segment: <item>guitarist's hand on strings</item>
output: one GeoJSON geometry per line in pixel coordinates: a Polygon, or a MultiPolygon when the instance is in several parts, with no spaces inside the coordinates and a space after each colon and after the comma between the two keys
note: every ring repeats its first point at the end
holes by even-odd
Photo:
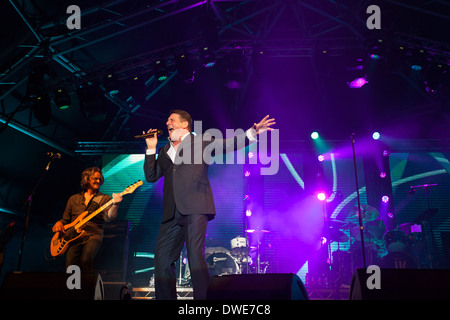
{"type": "Polygon", "coordinates": [[[61,221],[57,221],[59,222],[56,222],[52,229],[52,230],[54,233],[59,232],[64,233],[65,231],[63,223],[61,221]]]}

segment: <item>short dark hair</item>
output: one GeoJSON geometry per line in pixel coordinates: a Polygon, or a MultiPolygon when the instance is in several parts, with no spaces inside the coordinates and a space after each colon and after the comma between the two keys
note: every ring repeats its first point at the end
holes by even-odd
{"type": "Polygon", "coordinates": [[[101,169],[97,167],[91,167],[84,170],[83,171],[81,175],[81,180],[80,184],[82,188],[82,189],[86,189],[91,177],[92,176],[97,172],[99,172],[101,174],[101,178],[100,185],[102,185],[104,181],[104,178],[101,169]]]}
{"type": "Polygon", "coordinates": [[[177,114],[180,116],[181,120],[189,122],[188,123],[188,130],[191,131],[192,131],[192,119],[191,115],[187,112],[183,110],[179,109],[174,109],[176,110],[170,110],[170,114],[177,114]]]}

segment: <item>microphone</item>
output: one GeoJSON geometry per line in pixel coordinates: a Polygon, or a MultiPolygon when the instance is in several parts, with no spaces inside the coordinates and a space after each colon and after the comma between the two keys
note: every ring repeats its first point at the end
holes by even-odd
{"type": "Polygon", "coordinates": [[[136,135],[133,137],[137,139],[150,137],[153,136],[156,132],[157,136],[160,136],[163,132],[162,130],[158,130],[156,129],[154,130],[153,130],[147,133],[139,135],[136,135]]]}
{"type": "Polygon", "coordinates": [[[48,156],[52,159],[61,159],[61,154],[59,153],[55,153],[55,154],[51,152],[47,152],[47,156],[48,156]]]}

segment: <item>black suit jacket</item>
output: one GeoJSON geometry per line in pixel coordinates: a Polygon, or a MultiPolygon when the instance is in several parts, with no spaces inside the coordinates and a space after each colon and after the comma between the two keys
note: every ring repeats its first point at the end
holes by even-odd
{"type": "Polygon", "coordinates": [[[163,199],[163,213],[162,222],[166,222],[174,217],[175,207],[184,215],[199,214],[208,215],[209,220],[213,219],[216,213],[213,196],[208,175],[210,155],[214,156],[228,152],[237,150],[244,147],[250,143],[245,133],[238,135],[232,139],[205,139],[202,135],[196,136],[191,133],[179,144],[176,154],[174,163],[170,158],[167,153],[170,147],[170,143],[159,149],[157,158],[155,153],[154,155],[145,155],[144,167],[145,179],[149,182],[155,182],[164,176],[163,199]]]}

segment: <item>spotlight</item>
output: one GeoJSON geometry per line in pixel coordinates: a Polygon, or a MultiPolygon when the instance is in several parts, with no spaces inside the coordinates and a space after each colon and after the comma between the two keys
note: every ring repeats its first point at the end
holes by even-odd
{"type": "Polygon", "coordinates": [[[389,197],[385,195],[385,196],[382,197],[382,201],[385,203],[389,202],[389,197]]]}
{"type": "Polygon", "coordinates": [[[115,95],[119,93],[118,81],[117,80],[115,75],[111,73],[108,73],[104,78],[103,85],[107,93],[108,93],[111,95],[115,95]]]}
{"type": "Polygon", "coordinates": [[[317,194],[317,199],[320,201],[324,201],[326,198],[326,194],[323,192],[321,192],[317,194]]]}
{"type": "Polygon", "coordinates": [[[192,61],[184,54],[181,55],[175,58],[175,61],[177,69],[179,73],[180,77],[182,77],[183,81],[189,84],[193,83],[195,79],[195,73],[196,73],[194,65],[192,61]]]}
{"type": "Polygon", "coordinates": [[[389,212],[387,214],[390,219],[393,219],[395,217],[393,213],[389,212]]]}
{"type": "Polygon", "coordinates": [[[381,177],[379,178],[385,178],[386,177],[386,173],[385,172],[381,172],[379,176],[381,177]]]}
{"type": "Polygon", "coordinates": [[[364,77],[359,77],[361,78],[356,78],[350,82],[347,83],[350,89],[351,88],[360,88],[364,86],[364,85],[368,83],[367,79],[364,77]]]}
{"type": "Polygon", "coordinates": [[[323,162],[325,159],[324,155],[319,155],[318,157],[318,161],[321,162],[323,162]]]}
{"type": "Polygon", "coordinates": [[[244,175],[245,177],[249,177],[250,176],[250,172],[249,171],[245,171],[244,175]]]}
{"type": "Polygon", "coordinates": [[[101,90],[100,86],[96,83],[87,82],[79,86],[76,91],[79,99],[80,110],[85,117],[91,121],[96,122],[100,122],[105,120],[108,112],[108,108],[105,102],[104,92],[101,90]]]}
{"type": "Polygon", "coordinates": [[[64,88],[60,88],[56,90],[54,98],[54,102],[57,107],[61,110],[64,110],[69,108],[70,106],[71,100],[69,95],[65,89],[64,88]]]}
{"type": "Polygon", "coordinates": [[[201,60],[202,58],[202,63],[205,68],[209,68],[213,67],[216,63],[216,60],[215,53],[208,48],[209,47],[204,47],[203,50],[201,60]]]}
{"type": "Polygon", "coordinates": [[[248,209],[246,211],[246,216],[249,217],[252,215],[252,211],[248,209]]]}
{"type": "Polygon", "coordinates": [[[351,88],[360,88],[366,84],[367,83],[368,83],[367,79],[367,75],[363,72],[363,65],[358,65],[362,63],[362,59],[357,59],[357,66],[352,68],[347,68],[347,69],[349,73],[348,79],[351,79],[351,81],[347,82],[347,85],[351,88]]]}
{"type": "Polygon", "coordinates": [[[369,54],[370,59],[375,60],[379,60],[382,58],[383,46],[383,40],[378,38],[377,43],[374,43],[369,54]]]}
{"type": "Polygon", "coordinates": [[[49,123],[51,116],[51,102],[50,98],[47,93],[42,95],[39,95],[33,99],[31,101],[33,111],[36,118],[39,122],[45,125],[49,123]]]}
{"type": "Polygon", "coordinates": [[[380,137],[380,133],[379,132],[375,132],[372,134],[372,138],[375,140],[378,140],[380,137]]]}
{"type": "Polygon", "coordinates": [[[319,136],[318,132],[312,132],[311,134],[311,138],[314,140],[318,139],[319,137],[319,136]]]}
{"type": "Polygon", "coordinates": [[[168,73],[167,69],[160,60],[159,60],[155,62],[155,76],[158,80],[159,81],[163,81],[167,79],[168,77],[168,73]]]}

